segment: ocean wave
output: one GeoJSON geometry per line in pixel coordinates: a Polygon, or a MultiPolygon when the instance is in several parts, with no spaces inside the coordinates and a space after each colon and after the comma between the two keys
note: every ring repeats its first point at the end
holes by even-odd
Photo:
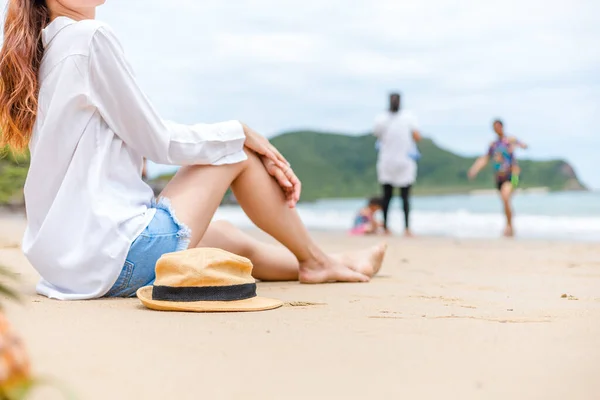
{"type": "MultiPolygon", "coordinates": [[[[504,228],[505,218],[501,213],[475,213],[462,209],[453,211],[445,212],[417,210],[411,213],[411,227],[415,234],[426,236],[440,236],[462,238],[494,238],[499,236],[504,228]]],[[[589,217],[573,216],[553,216],[518,214],[514,218],[515,229],[519,238],[534,239],[589,241],[600,241],[600,217],[594,216],[589,217]]],[[[354,215],[353,211],[321,207],[317,208],[305,207],[300,207],[298,211],[307,227],[313,230],[338,231],[347,231],[352,223],[354,215]]],[[[215,215],[215,219],[226,219],[242,228],[248,228],[254,226],[239,207],[221,207],[215,215]]],[[[390,212],[391,229],[400,233],[403,229],[403,214],[395,209],[390,212]]]]}

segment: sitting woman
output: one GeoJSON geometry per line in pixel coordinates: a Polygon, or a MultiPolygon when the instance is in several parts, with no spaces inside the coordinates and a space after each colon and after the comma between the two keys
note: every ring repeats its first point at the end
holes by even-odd
{"type": "Polygon", "coordinates": [[[375,219],[375,214],[382,210],[382,202],[380,198],[371,198],[366,206],[359,211],[354,221],[354,225],[350,232],[353,235],[359,235],[376,234],[382,231],[383,223],[375,219]]]}
{"type": "Polygon", "coordinates": [[[133,296],[138,288],[152,283],[155,278],[155,263],[162,254],[194,247],[217,247],[249,258],[254,264],[253,276],[262,280],[299,280],[306,283],[339,281],[366,282],[379,270],[386,246],[379,246],[353,254],[328,255],[312,240],[294,208],[300,196],[300,182],[285,159],[264,137],[238,121],[209,124],[184,125],[162,120],[137,84],[118,39],[107,25],[94,20],[96,8],[105,0],[9,0],[0,59],[0,146],[8,145],[15,150],[30,149],[31,162],[25,188],[28,223],[22,247],[28,259],[42,277],[36,291],[45,296],[66,300],[133,296]],[[244,211],[257,226],[280,242],[284,247],[262,244],[227,223],[210,223],[226,191],[230,186],[244,211]],[[144,157],[157,163],[183,166],[156,200],[151,189],[141,178],[144,157]]]}

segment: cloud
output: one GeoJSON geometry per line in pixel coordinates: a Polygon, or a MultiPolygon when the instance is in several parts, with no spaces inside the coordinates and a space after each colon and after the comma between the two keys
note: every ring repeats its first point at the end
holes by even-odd
{"type": "Polygon", "coordinates": [[[564,157],[573,162],[586,181],[600,188],[600,179],[591,166],[600,143],[595,117],[600,112],[600,46],[600,28],[593,17],[600,14],[600,2],[580,0],[568,3],[555,0],[464,1],[457,3],[435,0],[416,2],[373,0],[350,4],[341,0],[292,2],[234,0],[227,2],[170,1],[146,0],[125,7],[122,2],[108,2],[100,15],[117,26],[150,93],[160,99],[160,109],[186,121],[240,118],[269,134],[296,127],[309,127],[354,133],[369,131],[373,116],[385,106],[385,94],[396,87],[404,91],[406,104],[419,115],[424,131],[446,147],[468,154],[480,152],[490,140],[490,120],[497,116],[504,118],[510,131],[532,144],[528,156],[539,158],[564,157]],[[145,29],[154,25],[161,28],[147,34],[145,29]],[[129,22],[131,13],[136,13],[135,23],[129,22]],[[141,42],[152,44],[152,52],[141,42]]]}
{"type": "Polygon", "coordinates": [[[168,0],[109,0],[98,11],[98,17],[110,23],[121,38],[141,83],[164,116],[184,122],[211,121],[237,118],[270,135],[287,129],[308,127],[356,133],[369,131],[374,115],[385,107],[386,93],[393,88],[403,91],[405,104],[417,114],[425,132],[447,148],[467,154],[479,154],[491,138],[490,121],[497,116],[505,120],[508,130],[532,145],[526,156],[536,158],[567,157],[587,182],[600,189],[596,161],[600,138],[595,119],[600,113],[600,23],[600,2],[593,0],[504,0],[447,2],[443,0],[405,2],[394,0],[364,0],[352,3],[341,0],[289,2],[270,0],[168,0]]]}

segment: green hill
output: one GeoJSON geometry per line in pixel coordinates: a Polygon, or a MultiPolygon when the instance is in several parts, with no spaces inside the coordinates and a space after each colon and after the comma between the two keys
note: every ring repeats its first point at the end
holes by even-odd
{"type": "MultiPolygon", "coordinates": [[[[284,134],[272,139],[272,143],[286,156],[303,183],[303,200],[313,200],[322,198],[366,197],[380,192],[376,179],[376,163],[375,138],[369,135],[361,136],[349,136],[303,131],[284,134]]],[[[475,158],[462,157],[439,147],[431,140],[425,139],[418,145],[423,157],[419,163],[419,178],[414,192],[422,194],[439,194],[464,192],[475,189],[489,189],[493,187],[493,178],[491,168],[485,169],[475,181],[468,181],[466,177],[467,171],[475,158]]],[[[579,181],[570,165],[563,160],[541,161],[521,160],[522,172],[522,187],[547,187],[552,190],[583,189],[583,185],[579,181]]],[[[0,205],[11,204],[18,207],[22,204],[22,190],[29,163],[28,157],[12,155],[5,151],[0,158],[0,205]]]]}
{"type": "Polygon", "coordinates": [[[29,159],[27,155],[16,155],[6,150],[0,149],[0,205],[8,205],[12,204],[16,206],[20,206],[22,202],[22,191],[29,165],[29,159]]]}
{"type": "MultiPolygon", "coordinates": [[[[320,198],[329,198],[362,197],[380,193],[376,178],[376,161],[375,138],[370,135],[360,136],[350,136],[303,131],[284,134],[272,139],[272,143],[287,157],[303,184],[303,200],[312,200],[320,198]]],[[[476,158],[463,157],[438,147],[432,140],[424,139],[419,145],[422,157],[419,163],[419,174],[415,192],[422,194],[460,193],[476,189],[488,189],[493,187],[493,174],[491,168],[486,168],[473,183],[467,179],[467,172],[476,158]]],[[[542,161],[521,160],[522,171],[522,187],[547,187],[552,190],[583,189],[569,164],[562,160],[542,161]]]]}

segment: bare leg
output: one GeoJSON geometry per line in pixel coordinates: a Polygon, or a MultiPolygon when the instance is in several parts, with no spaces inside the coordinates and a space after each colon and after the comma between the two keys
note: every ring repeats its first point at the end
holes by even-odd
{"type": "MultiPolygon", "coordinates": [[[[203,238],[197,247],[213,247],[223,249],[250,259],[254,267],[252,273],[254,277],[263,281],[285,281],[298,280],[300,264],[294,255],[287,249],[280,245],[267,244],[256,239],[242,231],[227,221],[214,221],[209,226],[203,238]]],[[[373,276],[379,271],[387,248],[384,244],[367,249],[341,254],[331,255],[332,258],[368,276],[373,276]]]]}
{"type": "Polygon", "coordinates": [[[393,187],[388,184],[381,185],[383,189],[382,206],[382,211],[384,220],[383,222],[384,232],[387,234],[392,234],[388,224],[388,219],[389,207],[391,200],[393,196],[393,187]]]}
{"type": "Polygon", "coordinates": [[[209,226],[203,238],[197,247],[210,247],[223,249],[232,253],[240,255],[251,260],[253,265],[253,269],[252,273],[255,278],[265,281],[285,281],[298,280],[299,263],[295,256],[289,250],[282,246],[264,243],[243,232],[230,223],[225,221],[214,221],[209,226]]]}
{"type": "Polygon", "coordinates": [[[218,206],[228,186],[231,185],[238,201],[246,213],[257,226],[272,236],[292,252],[299,263],[299,280],[308,283],[316,283],[334,281],[369,281],[369,276],[355,270],[347,263],[342,263],[334,258],[326,255],[310,238],[296,211],[287,206],[283,193],[278,185],[268,174],[259,158],[253,153],[249,153],[247,161],[237,164],[221,166],[199,166],[183,167],[165,189],[161,195],[170,199],[178,218],[192,229],[191,247],[199,245],[218,206]]]}
{"type": "Polygon", "coordinates": [[[501,196],[504,208],[507,223],[506,228],[504,234],[505,236],[510,237],[514,236],[514,231],[512,221],[512,214],[511,199],[513,191],[513,187],[511,182],[505,182],[501,187],[501,196]]]}
{"type": "MultiPolygon", "coordinates": [[[[265,281],[293,281],[298,280],[300,264],[294,255],[285,247],[261,242],[226,221],[214,221],[209,226],[197,247],[215,247],[249,258],[253,265],[252,274],[255,278],[265,281]]],[[[367,249],[339,254],[332,254],[331,258],[349,267],[370,277],[376,275],[381,267],[388,245],[382,244],[367,249]]]]}
{"type": "Polygon", "coordinates": [[[404,216],[405,228],[404,237],[414,237],[410,229],[409,220],[410,222],[410,197],[411,185],[400,188],[404,216]]]}

